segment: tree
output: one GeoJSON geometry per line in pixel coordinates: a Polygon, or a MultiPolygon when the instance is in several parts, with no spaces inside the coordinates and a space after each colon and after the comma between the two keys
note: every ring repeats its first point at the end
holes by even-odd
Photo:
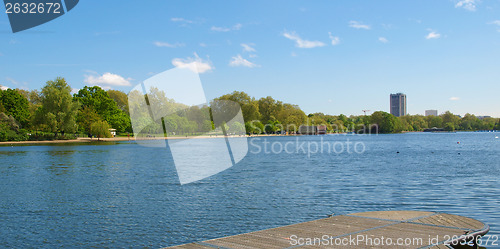
{"type": "Polygon", "coordinates": [[[219,100],[230,100],[239,103],[242,110],[242,114],[245,121],[248,121],[257,120],[260,118],[259,107],[258,103],[255,100],[255,98],[251,97],[246,93],[244,92],[235,91],[230,94],[226,94],[216,99],[219,100]]]}
{"type": "Polygon", "coordinates": [[[4,124],[5,125],[4,128],[6,128],[10,130],[18,131],[19,129],[20,128],[18,123],[13,116],[9,115],[7,115],[4,113],[0,113],[0,123],[4,124]]]}
{"type": "Polygon", "coordinates": [[[500,130],[500,119],[498,119],[498,120],[494,127],[495,130],[500,130]]]}
{"type": "Polygon", "coordinates": [[[111,135],[109,129],[110,129],[108,124],[106,121],[100,120],[102,121],[99,121],[92,123],[91,128],[91,133],[96,136],[97,136],[99,142],[100,138],[107,138],[111,137],[111,135]]]}
{"type": "Polygon", "coordinates": [[[277,118],[279,113],[283,108],[283,104],[281,101],[277,101],[272,98],[273,97],[267,96],[269,97],[259,99],[258,104],[259,111],[261,115],[261,122],[263,123],[267,123],[271,120],[273,120],[277,118]]]}
{"type": "Polygon", "coordinates": [[[209,120],[204,120],[203,123],[201,131],[204,132],[210,132],[210,131],[215,129],[213,122],[209,120]]]}
{"type": "Polygon", "coordinates": [[[260,133],[264,132],[264,126],[261,122],[257,120],[252,120],[254,121],[247,122],[246,121],[245,126],[247,133],[252,134],[262,134],[260,133]]]}
{"type": "Polygon", "coordinates": [[[378,111],[372,114],[370,118],[372,123],[373,124],[378,126],[378,129],[380,133],[388,133],[399,132],[400,130],[398,129],[400,125],[399,120],[393,115],[386,112],[378,111]]]}
{"type": "Polygon", "coordinates": [[[37,117],[36,119],[45,129],[56,133],[61,132],[63,135],[66,131],[70,133],[76,131],[76,114],[78,110],[78,102],[74,102],[71,95],[71,87],[66,82],[64,78],[57,77],[54,81],[48,81],[42,91],[42,97],[41,101],[42,105],[38,108],[36,113],[37,117]]]}
{"type": "Polygon", "coordinates": [[[288,132],[296,132],[301,125],[306,123],[307,117],[303,111],[298,107],[300,106],[285,103],[284,105],[283,103],[283,107],[281,110],[277,115],[277,120],[283,125],[284,129],[288,132]]]}
{"type": "Polygon", "coordinates": [[[480,125],[479,126],[479,121],[480,121],[477,117],[471,114],[467,113],[460,121],[459,128],[462,130],[469,130],[478,129],[480,125]]]}
{"type": "Polygon", "coordinates": [[[121,91],[115,90],[108,90],[107,92],[110,98],[114,100],[116,103],[119,109],[126,113],[128,116],[129,114],[129,107],[128,98],[127,94],[121,91]]]}
{"type": "Polygon", "coordinates": [[[441,115],[443,122],[443,124],[451,123],[455,127],[457,127],[459,124],[460,118],[456,115],[450,112],[451,111],[446,111],[445,113],[441,115]]]}
{"type": "Polygon", "coordinates": [[[9,115],[9,116],[2,112],[0,112],[0,142],[7,141],[24,141],[28,139],[26,132],[20,129],[20,126],[13,116],[9,115]]]}
{"type": "Polygon", "coordinates": [[[90,107],[84,106],[83,108],[78,111],[77,118],[78,129],[82,132],[91,133],[91,128],[92,124],[101,120],[100,116],[95,112],[95,110],[90,107]]]}
{"type": "Polygon", "coordinates": [[[5,90],[0,90],[0,103],[3,107],[4,111],[7,115],[10,115],[16,119],[21,125],[21,126],[25,126],[29,123],[31,116],[29,109],[29,103],[27,99],[17,90],[11,89],[5,90]]]}
{"type": "Polygon", "coordinates": [[[428,125],[429,128],[434,128],[434,127],[438,128],[442,128],[443,126],[443,120],[441,116],[427,116],[426,118],[428,125]]]}
{"type": "Polygon", "coordinates": [[[80,103],[84,107],[88,107],[93,109],[102,119],[107,121],[110,125],[118,131],[123,132],[130,129],[130,119],[127,114],[120,109],[117,104],[108,94],[108,93],[101,88],[97,86],[90,87],[86,86],[84,88],[80,89],[78,93],[74,95],[74,99],[80,103]]]}
{"type": "Polygon", "coordinates": [[[444,127],[445,131],[451,131],[449,132],[455,131],[455,127],[453,123],[452,122],[449,122],[445,123],[444,127]]]}
{"type": "Polygon", "coordinates": [[[245,126],[239,122],[234,122],[230,124],[229,129],[229,133],[235,134],[238,135],[245,134],[245,126]]]}
{"type": "Polygon", "coordinates": [[[278,131],[281,130],[282,127],[279,121],[277,120],[269,120],[267,124],[265,126],[264,125],[266,134],[273,134],[278,131]]]}

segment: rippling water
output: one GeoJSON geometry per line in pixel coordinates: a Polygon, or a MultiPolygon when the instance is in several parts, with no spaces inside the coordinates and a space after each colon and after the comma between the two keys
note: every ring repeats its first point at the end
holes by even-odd
{"type": "MultiPolygon", "coordinates": [[[[500,235],[500,139],[496,139],[497,133],[415,133],[405,134],[362,136],[354,135],[322,136],[324,142],[332,143],[359,142],[366,146],[364,153],[295,153],[255,153],[257,146],[264,146],[264,142],[285,144],[289,142],[296,143],[296,137],[253,138],[248,156],[235,166],[215,176],[187,185],[179,185],[171,157],[165,149],[144,148],[130,142],[101,144],[0,147],[0,247],[24,248],[29,247],[147,247],[156,248],[242,233],[321,218],[333,213],[338,214],[368,211],[403,210],[440,211],[476,218],[490,225],[492,235],[500,235]]],[[[318,142],[321,136],[299,137],[298,142],[318,142]]]]}

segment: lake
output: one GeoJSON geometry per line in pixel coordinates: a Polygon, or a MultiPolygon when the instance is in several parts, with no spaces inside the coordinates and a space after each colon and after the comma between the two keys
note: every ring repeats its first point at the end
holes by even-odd
{"type": "MultiPolygon", "coordinates": [[[[495,139],[500,133],[408,133],[384,135],[338,135],[291,137],[262,137],[249,139],[249,153],[241,162],[221,173],[194,183],[180,185],[170,153],[166,149],[142,147],[133,142],[87,144],[62,144],[42,146],[0,146],[0,247],[26,248],[31,247],[53,248],[124,247],[157,248],[258,230],[323,218],[331,214],[342,214],[367,211],[404,210],[438,211],[471,217],[489,224],[491,228],[490,235],[500,236],[500,139],[495,139]],[[275,150],[286,143],[317,143],[321,140],[333,144],[358,144],[357,151],[338,150],[334,153],[305,153],[301,151],[265,151],[262,146],[266,143],[274,144],[275,150]]],[[[500,248],[489,244],[486,248],[500,248]]]]}

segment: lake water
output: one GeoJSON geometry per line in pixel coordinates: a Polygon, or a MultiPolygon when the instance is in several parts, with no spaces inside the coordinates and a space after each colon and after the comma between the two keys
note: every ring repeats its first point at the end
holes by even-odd
{"type": "MultiPolygon", "coordinates": [[[[348,142],[363,144],[364,153],[295,153],[255,153],[265,142],[263,138],[253,138],[248,155],[235,166],[221,173],[197,182],[180,186],[170,154],[164,149],[142,147],[132,142],[89,144],[67,144],[44,146],[0,146],[0,247],[26,248],[31,247],[53,248],[124,247],[144,247],[157,248],[258,230],[322,218],[332,213],[339,214],[368,211],[403,210],[441,211],[475,218],[491,225],[490,235],[500,235],[500,139],[495,139],[500,133],[411,133],[413,134],[321,136],[326,142],[348,142]]],[[[289,142],[296,143],[296,137],[268,137],[266,142],[285,144],[289,142]]],[[[319,136],[299,137],[299,142],[319,142],[319,136]]]]}

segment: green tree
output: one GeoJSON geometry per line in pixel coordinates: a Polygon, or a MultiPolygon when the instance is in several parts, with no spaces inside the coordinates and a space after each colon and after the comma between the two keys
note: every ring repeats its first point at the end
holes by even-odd
{"type": "Polygon", "coordinates": [[[475,116],[471,114],[467,113],[459,122],[459,129],[464,130],[476,130],[479,128],[480,124],[480,120],[475,116]]]}
{"type": "Polygon", "coordinates": [[[260,134],[264,132],[264,126],[261,122],[257,120],[252,120],[254,121],[247,122],[246,121],[245,126],[247,133],[252,134],[260,134]]]}
{"type": "Polygon", "coordinates": [[[42,90],[42,97],[41,101],[42,105],[38,108],[36,114],[37,116],[36,121],[46,130],[54,132],[57,134],[59,132],[63,134],[67,132],[70,133],[76,131],[76,114],[78,110],[78,103],[73,101],[71,94],[71,87],[66,82],[64,78],[57,77],[54,81],[48,81],[42,90]]]}
{"type": "Polygon", "coordinates": [[[386,112],[379,111],[375,112],[371,115],[371,123],[378,126],[378,131],[381,133],[390,133],[399,132],[398,127],[400,125],[398,121],[399,121],[395,116],[386,112]]]}
{"type": "Polygon", "coordinates": [[[258,104],[259,111],[261,115],[261,122],[266,124],[270,121],[274,121],[277,118],[283,107],[283,103],[280,101],[275,100],[271,97],[270,96],[263,98],[259,99],[258,104]]]}
{"type": "Polygon", "coordinates": [[[97,122],[102,120],[95,110],[90,107],[84,106],[83,108],[78,111],[77,118],[78,129],[82,132],[91,133],[91,128],[93,123],[97,122]]]}
{"type": "Polygon", "coordinates": [[[100,139],[101,138],[107,138],[111,137],[111,134],[109,130],[110,129],[109,125],[106,121],[102,120],[100,121],[99,121],[92,123],[91,128],[91,133],[98,138],[98,142],[100,139]]]}
{"type": "Polygon", "coordinates": [[[119,109],[126,113],[128,116],[129,114],[129,107],[128,98],[127,94],[121,91],[115,90],[108,90],[107,92],[110,98],[112,98],[116,103],[119,109]]]}
{"type": "Polygon", "coordinates": [[[266,134],[272,134],[276,132],[281,130],[282,127],[279,121],[277,120],[269,120],[267,124],[264,126],[266,134]]]}
{"type": "Polygon", "coordinates": [[[441,116],[427,116],[426,119],[428,124],[428,128],[435,128],[433,127],[439,128],[443,128],[443,120],[441,116]]]}
{"type": "Polygon", "coordinates": [[[455,127],[453,123],[452,122],[449,122],[445,123],[444,127],[445,131],[451,131],[449,132],[455,131],[455,127]]]}
{"type": "Polygon", "coordinates": [[[74,99],[80,103],[84,107],[88,107],[93,109],[102,119],[107,121],[110,125],[118,131],[123,132],[130,129],[130,119],[127,114],[120,109],[117,104],[108,94],[108,93],[101,88],[97,86],[90,87],[86,86],[84,88],[80,89],[78,93],[74,95],[74,99]]]}
{"type": "Polygon", "coordinates": [[[239,122],[234,122],[230,124],[229,129],[229,133],[235,134],[238,135],[245,134],[245,126],[239,122]]]}
{"type": "Polygon", "coordinates": [[[0,90],[0,102],[3,107],[5,113],[14,117],[21,125],[21,126],[25,126],[29,123],[31,116],[29,109],[29,103],[27,99],[17,90],[11,89],[5,90],[0,90]]]}
{"type": "Polygon", "coordinates": [[[248,94],[244,92],[235,91],[230,94],[226,94],[216,99],[219,100],[230,100],[239,103],[241,108],[243,117],[245,121],[248,121],[257,120],[260,118],[259,107],[258,103],[255,99],[255,98],[249,96],[248,94]]]}
{"type": "Polygon", "coordinates": [[[456,115],[450,112],[451,111],[446,111],[445,113],[441,115],[443,122],[443,124],[451,123],[455,127],[457,127],[459,124],[460,118],[456,115]]]}
{"type": "Polygon", "coordinates": [[[307,117],[305,113],[301,110],[299,106],[285,103],[282,107],[281,111],[277,114],[277,119],[282,125],[285,130],[290,133],[293,133],[299,130],[297,128],[306,123],[307,117]]]}

